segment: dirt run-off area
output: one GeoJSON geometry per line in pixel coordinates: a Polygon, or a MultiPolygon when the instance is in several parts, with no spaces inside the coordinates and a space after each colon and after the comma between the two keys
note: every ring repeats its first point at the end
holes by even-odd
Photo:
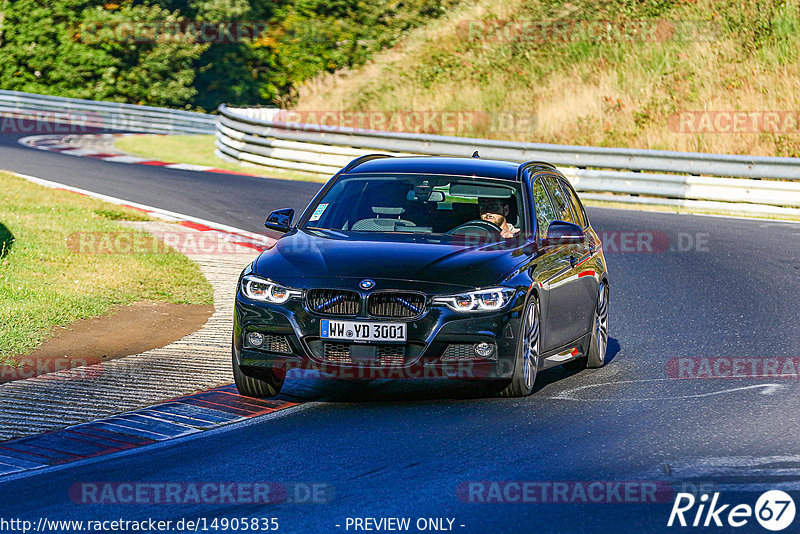
{"type": "Polygon", "coordinates": [[[51,372],[94,364],[162,347],[198,330],[204,325],[214,310],[213,305],[193,305],[157,302],[140,302],[119,307],[103,316],[78,320],[65,327],[56,327],[45,341],[29,353],[11,357],[0,366],[0,383],[37,376],[51,372]]]}

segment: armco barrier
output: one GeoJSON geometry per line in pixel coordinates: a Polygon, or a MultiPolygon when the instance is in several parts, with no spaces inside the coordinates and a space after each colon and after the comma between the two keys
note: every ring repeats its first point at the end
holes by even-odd
{"type": "MultiPolygon", "coordinates": [[[[166,134],[213,134],[215,129],[215,119],[213,115],[172,109],[128,104],[77,99],[4,90],[0,90],[0,115],[5,119],[13,118],[37,120],[46,123],[63,123],[84,127],[88,130],[97,129],[166,134]]],[[[80,133],[80,128],[72,128],[69,133],[80,133]]],[[[43,130],[32,133],[45,133],[43,130]]]]}
{"type": "Polygon", "coordinates": [[[76,123],[93,129],[170,134],[216,134],[216,154],[222,158],[255,165],[302,171],[330,176],[354,157],[377,151],[397,155],[421,154],[467,156],[477,149],[482,157],[512,161],[542,160],[557,164],[584,198],[631,203],[682,206],[753,215],[787,215],[800,218],[800,158],[757,157],[713,154],[527,143],[424,134],[372,131],[273,121],[278,110],[274,108],[231,108],[221,104],[218,116],[180,110],[68,98],[0,90],[0,113],[1,117],[76,123]]]}
{"type": "Polygon", "coordinates": [[[221,104],[216,127],[216,154],[225,159],[277,168],[331,175],[354,157],[378,151],[398,155],[417,154],[467,156],[477,149],[482,157],[512,161],[541,160],[556,164],[585,198],[631,203],[682,206],[753,215],[787,215],[800,217],[800,158],[757,157],[649,150],[539,144],[423,134],[373,131],[274,121],[278,110],[274,108],[232,108],[221,104]]]}

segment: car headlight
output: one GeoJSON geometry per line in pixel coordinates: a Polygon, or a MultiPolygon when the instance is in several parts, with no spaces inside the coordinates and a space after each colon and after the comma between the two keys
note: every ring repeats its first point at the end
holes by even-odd
{"type": "Polygon", "coordinates": [[[302,290],[293,289],[283,286],[269,280],[253,275],[245,275],[241,281],[241,289],[245,296],[252,300],[267,302],[275,304],[282,304],[293,298],[299,298],[303,296],[302,290]]]}
{"type": "Polygon", "coordinates": [[[481,290],[447,296],[434,297],[431,302],[434,304],[445,305],[452,310],[459,312],[475,312],[496,311],[505,307],[511,302],[516,291],[512,288],[500,287],[481,290]]]}

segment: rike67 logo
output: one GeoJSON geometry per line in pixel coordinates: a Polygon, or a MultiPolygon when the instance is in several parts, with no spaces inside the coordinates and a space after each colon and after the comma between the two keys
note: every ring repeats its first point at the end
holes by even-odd
{"type": "Polygon", "coordinates": [[[691,493],[677,493],[669,518],[667,526],[685,526],[701,527],[718,526],[741,527],[747,525],[754,517],[762,527],[771,531],[782,531],[791,525],[795,519],[796,511],[795,503],[790,495],[780,490],[770,490],[762,494],[757,500],[753,508],[748,504],[721,504],[720,499],[720,492],[715,492],[711,497],[704,493],[697,499],[691,493]]]}

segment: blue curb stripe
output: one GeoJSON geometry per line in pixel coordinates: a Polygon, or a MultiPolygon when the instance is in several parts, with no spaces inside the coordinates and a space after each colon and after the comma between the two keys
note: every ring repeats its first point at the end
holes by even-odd
{"type": "Polygon", "coordinates": [[[62,464],[145,446],[270,413],[296,405],[296,403],[280,400],[266,400],[249,398],[238,395],[234,386],[224,386],[169,401],[161,404],[50,432],[0,443],[0,477],[49,466],[62,464]]]}
{"type": "Polygon", "coordinates": [[[91,423],[87,423],[72,427],[68,430],[74,433],[107,440],[114,444],[118,443],[125,444],[132,446],[139,446],[149,444],[153,442],[153,440],[139,436],[135,436],[129,433],[119,432],[122,429],[112,430],[101,428],[99,424],[91,423]]]}
{"type": "Polygon", "coordinates": [[[35,462],[37,461],[26,460],[4,455],[0,455],[0,463],[11,466],[16,467],[22,468],[29,469],[37,468],[46,465],[45,463],[35,462]]]}

